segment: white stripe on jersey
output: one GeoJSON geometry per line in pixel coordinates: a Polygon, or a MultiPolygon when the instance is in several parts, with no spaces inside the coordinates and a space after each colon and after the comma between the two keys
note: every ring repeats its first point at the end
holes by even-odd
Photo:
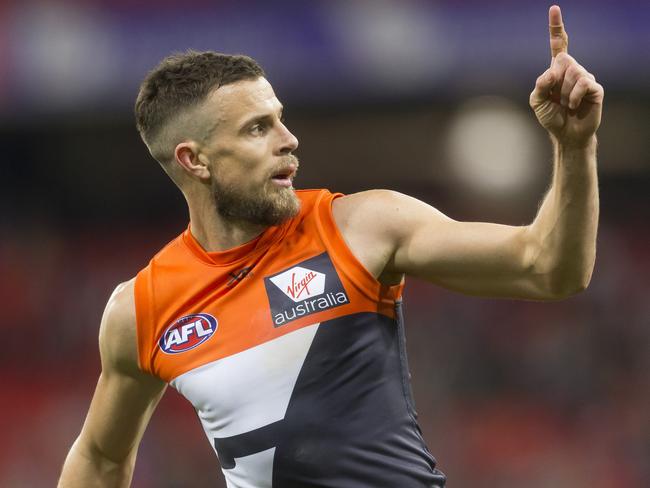
{"type": "MultiPolygon", "coordinates": [[[[320,324],[316,323],[286,334],[275,339],[231,356],[203,365],[179,376],[169,383],[193,404],[210,442],[214,449],[214,438],[223,438],[245,433],[284,419],[296,381],[320,324]]],[[[262,488],[271,486],[274,448],[236,459],[236,467],[223,471],[230,488],[262,488]]]]}

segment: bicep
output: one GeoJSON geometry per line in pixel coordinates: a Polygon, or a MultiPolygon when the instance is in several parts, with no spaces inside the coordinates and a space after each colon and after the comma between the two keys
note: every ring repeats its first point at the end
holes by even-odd
{"type": "Polygon", "coordinates": [[[389,270],[421,278],[449,289],[472,295],[482,296],[539,299],[547,298],[543,286],[543,277],[537,276],[534,269],[535,248],[530,238],[528,227],[503,225],[491,223],[455,221],[436,209],[414,198],[392,192],[380,205],[386,228],[394,243],[393,257],[388,266],[389,270]]]}
{"type": "Polygon", "coordinates": [[[438,217],[430,220],[414,229],[410,235],[404,238],[395,253],[394,265],[407,274],[419,277],[453,290],[472,295],[500,297],[525,298],[544,298],[529,264],[532,260],[532,252],[527,242],[527,229],[522,227],[476,222],[460,222],[438,217]]]}
{"type": "Polygon", "coordinates": [[[153,412],[165,390],[166,386],[163,382],[144,373],[128,374],[112,368],[105,368],[100,376],[79,441],[86,443],[88,449],[113,462],[118,463],[122,462],[134,454],[153,412]]]}
{"type": "Polygon", "coordinates": [[[100,328],[99,343],[101,356],[102,370],[81,435],[80,440],[86,442],[88,447],[112,461],[119,462],[134,454],[148,422],[166,387],[165,383],[159,379],[140,370],[138,366],[135,309],[133,294],[133,280],[118,287],[107,305],[100,328]]]}

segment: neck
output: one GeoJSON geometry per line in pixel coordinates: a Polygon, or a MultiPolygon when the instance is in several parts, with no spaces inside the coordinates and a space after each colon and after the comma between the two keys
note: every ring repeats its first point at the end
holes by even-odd
{"type": "Polygon", "coordinates": [[[190,217],[190,229],[193,236],[207,252],[224,251],[238,246],[250,241],[262,233],[267,227],[263,225],[225,219],[218,214],[211,199],[208,201],[204,201],[199,204],[193,204],[188,201],[190,217]]]}

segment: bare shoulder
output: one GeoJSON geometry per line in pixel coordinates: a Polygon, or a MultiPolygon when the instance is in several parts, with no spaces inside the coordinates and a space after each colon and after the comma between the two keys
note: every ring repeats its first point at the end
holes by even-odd
{"type": "Polygon", "coordinates": [[[333,217],[347,245],[358,260],[380,281],[385,284],[395,284],[401,282],[402,274],[391,271],[391,264],[402,237],[402,227],[405,215],[408,211],[410,197],[391,190],[370,190],[345,196],[334,200],[332,207],[333,217]]]}
{"type": "Polygon", "coordinates": [[[136,319],[134,292],[135,277],[117,286],[108,301],[101,322],[99,340],[103,370],[117,369],[127,373],[131,372],[135,373],[138,369],[137,350],[136,319]]]}
{"type": "Polygon", "coordinates": [[[364,227],[371,227],[375,229],[379,229],[378,222],[374,219],[380,216],[386,217],[399,210],[399,199],[404,196],[395,191],[379,189],[365,191],[343,196],[333,201],[332,209],[335,221],[342,232],[349,230],[359,229],[359,226],[364,227]]]}
{"type": "Polygon", "coordinates": [[[334,218],[348,246],[361,263],[378,279],[385,284],[394,284],[400,281],[404,273],[410,273],[408,267],[400,265],[399,259],[405,252],[410,255],[413,249],[413,245],[424,232],[432,241],[431,248],[441,248],[431,236],[446,235],[450,223],[455,222],[435,208],[417,199],[392,190],[371,190],[353,194],[334,200],[332,209],[334,218]]]}
{"type": "Polygon", "coordinates": [[[341,214],[352,215],[372,211],[379,206],[389,205],[396,202],[405,195],[395,191],[383,189],[373,189],[351,194],[338,198],[333,201],[333,212],[341,214]]]}
{"type": "Polygon", "coordinates": [[[347,230],[360,230],[369,231],[378,235],[393,236],[397,239],[409,230],[410,224],[414,225],[421,222],[423,218],[428,220],[437,219],[451,220],[443,214],[431,206],[417,199],[393,190],[378,189],[365,191],[345,196],[334,200],[332,209],[336,223],[343,232],[347,230]]]}

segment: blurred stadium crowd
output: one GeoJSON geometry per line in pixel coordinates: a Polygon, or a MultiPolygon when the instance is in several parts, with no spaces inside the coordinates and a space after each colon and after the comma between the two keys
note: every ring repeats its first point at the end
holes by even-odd
{"type": "MultiPolygon", "coordinates": [[[[248,53],[261,61],[287,109],[287,124],[301,141],[299,188],[326,187],[343,193],[384,186],[417,196],[457,219],[523,224],[531,220],[550,178],[550,147],[527,107],[528,92],[548,62],[545,2],[359,1],[242,3],[231,1],[10,1],[0,3],[0,142],[4,152],[0,172],[0,370],[3,378],[0,393],[0,487],[23,488],[53,486],[64,457],[81,426],[99,371],[97,332],[104,304],[116,284],[133,276],[158,249],[187,226],[183,200],[137,138],[130,109],[140,79],[164,55],[189,48],[248,53]]],[[[405,302],[408,347],[416,403],[426,441],[453,486],[502,488],[583,487],[598,488],[645,487],[650,474],[650,269],[650,52],[650,6],[641,2],[562,2],[572,52],[606,87],[606,106],[600,135],[601,221],[597,264],[590,288],[579,296],[554,304],[468,298],[407,279],[405,302]]],[[[170,388],[155,415],[141,446],[133,487],[146,488],[223,486],[218,464],[189,405],[170,388]]]]}

